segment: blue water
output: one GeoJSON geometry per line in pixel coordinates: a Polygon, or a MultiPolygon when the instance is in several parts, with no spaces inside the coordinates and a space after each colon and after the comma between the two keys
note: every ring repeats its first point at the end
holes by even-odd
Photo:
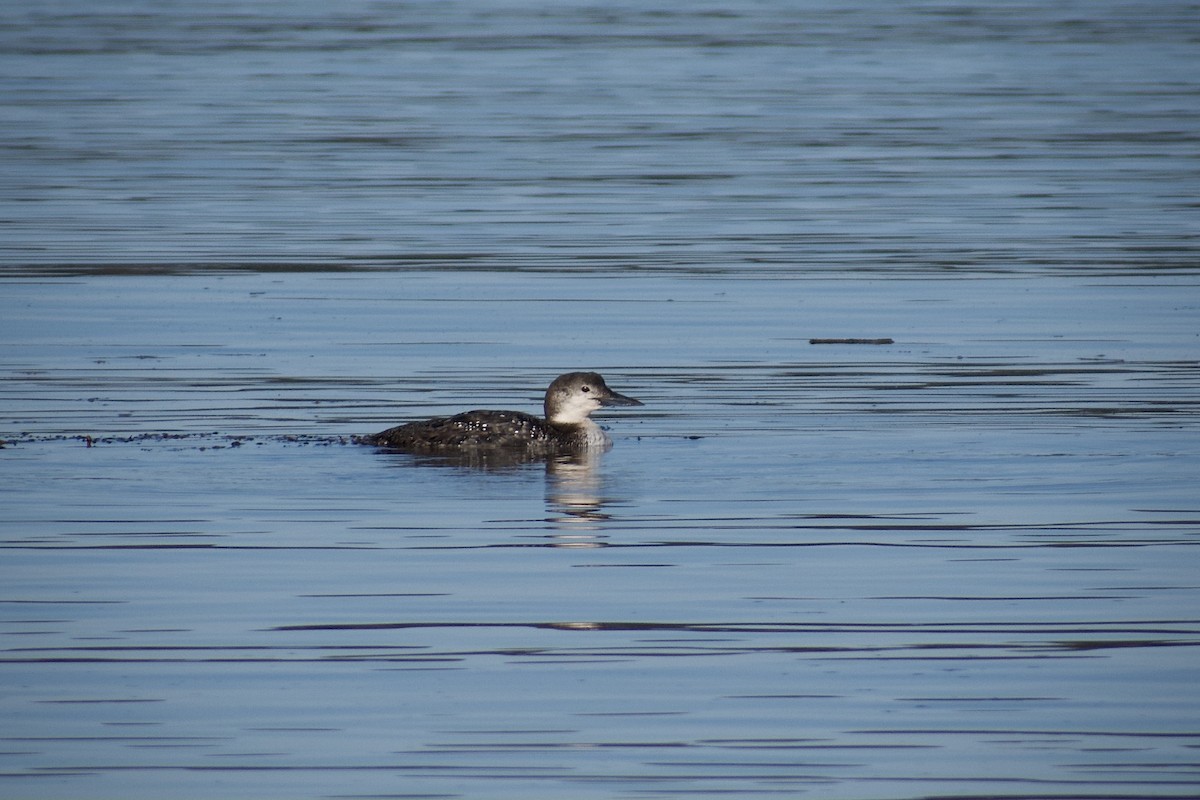
{"type": "Polygon", "coordinates": [[[929,3],[735,3],[693,10],[668,4],[373,3],[205,4],[76,2],[12,4],[1,12],[0,89],[4,102],[4,260],[15,264],[292,264],[513,268],[618,267],[831,269],[1194,266],[1196,253],[1197,13],[1192,2],[1004,3],[990,8],[929,3]]]}
{"type": "Polygon", "coordinates": [[[59,2],[0,8],[0,758],[0,796],[28,798],[805,796],[827,798],[1194,797],[1200,789],[1196,648],[1200,641],[1200,287],[1199,8],[1184,2],[723,4],[239,3],[59,2]],[[478,407],[536,410],[549,379],[568,369],[595,369],[646,406],[603,413],[614,449],[582,463],[445,463],[357,446],[350,437],[414,418],[478,407]],[[812,339],[886,339],[892,344],[811,344],[812,339]]]}

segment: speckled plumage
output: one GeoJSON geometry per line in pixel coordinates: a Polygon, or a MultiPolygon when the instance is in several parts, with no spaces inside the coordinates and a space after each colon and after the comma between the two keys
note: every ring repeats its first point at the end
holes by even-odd
{"type": "Polygon", "coordinates": [[[558,453],[582,450],[591,447],[606,447],[611,444],[607,437],[589,417],[591,412],[603,406],[616,405],[642,405],[639,401],[612,391],[598,373],[576,372],[559,376],[547,389],[544,406],[546,417],[540,418],[523,412],[499,410],[473,410],[450,416],[408,423],[359,439],[362,443],[419,453],[432,453],[504,448],[521,449],[537,453],[558,453]]]}
{"type": "Polygon", "coordinates": [[[404,450],[439,450],[449,448],[484,447],[502,447],[518,439],[526,446],[552,445],[557,439],[556,433],[546,421],[532,415],[513,411],[474,410],[447,417],[440,417],[400,425],[366,438],[371,444],[404,450]]]}

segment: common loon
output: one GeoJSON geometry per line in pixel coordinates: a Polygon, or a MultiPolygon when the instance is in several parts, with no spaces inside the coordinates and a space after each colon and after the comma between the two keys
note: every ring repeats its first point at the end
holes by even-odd
{"type": "Polygon", "coordinates": [[[641,406],[641,402],[613,391],[599,374],[592,372],[572,372],[558,376],[546,391],[544,402],[544,418],[516,411],[472,410],[455,415],[408,423],[359,439],[361,443],[420,453],[441,453],[478,449],[522,449],[543,453],[575,452],[591,448],[607,448],[612,441],[588,415],[604,406],[641,406]]]}

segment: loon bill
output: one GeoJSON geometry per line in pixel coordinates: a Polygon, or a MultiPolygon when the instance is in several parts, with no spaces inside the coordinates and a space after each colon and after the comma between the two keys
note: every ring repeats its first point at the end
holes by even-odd
{"type": "Polygon", "coordinates": [[[572,372],[558,376],[548,387],[544,401],[544,418],[516,411],[476,410],[404,424],[358,439],[361,443],[406,451],[431,453],[494,448],[522,448],[543,452],[568,452],[611,446],[611,440],[588,415],[600,408],[610,406],[642,406],[640,401],[615,392],[607,386],[602,376],[594,372],[572,372]]]}

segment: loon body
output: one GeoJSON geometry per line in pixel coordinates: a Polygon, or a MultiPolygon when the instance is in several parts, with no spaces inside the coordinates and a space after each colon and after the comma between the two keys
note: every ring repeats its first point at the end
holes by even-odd
{"type": "Polygon", "coordinates": [[[611,445],[609,438],[588,415],[603,406],[641,406],[641,402],[611,390],[599,374],[592,372],[572,372],[560,376],[551,383],[545,394],[543,418],[516,411],[477,410],[405,424],[360,439],[362,443],[419,453],[442,453],[486,449],[522,449],[530,452],[545,453],[577,452],[591,448],[605,448],[611,445]]]}

